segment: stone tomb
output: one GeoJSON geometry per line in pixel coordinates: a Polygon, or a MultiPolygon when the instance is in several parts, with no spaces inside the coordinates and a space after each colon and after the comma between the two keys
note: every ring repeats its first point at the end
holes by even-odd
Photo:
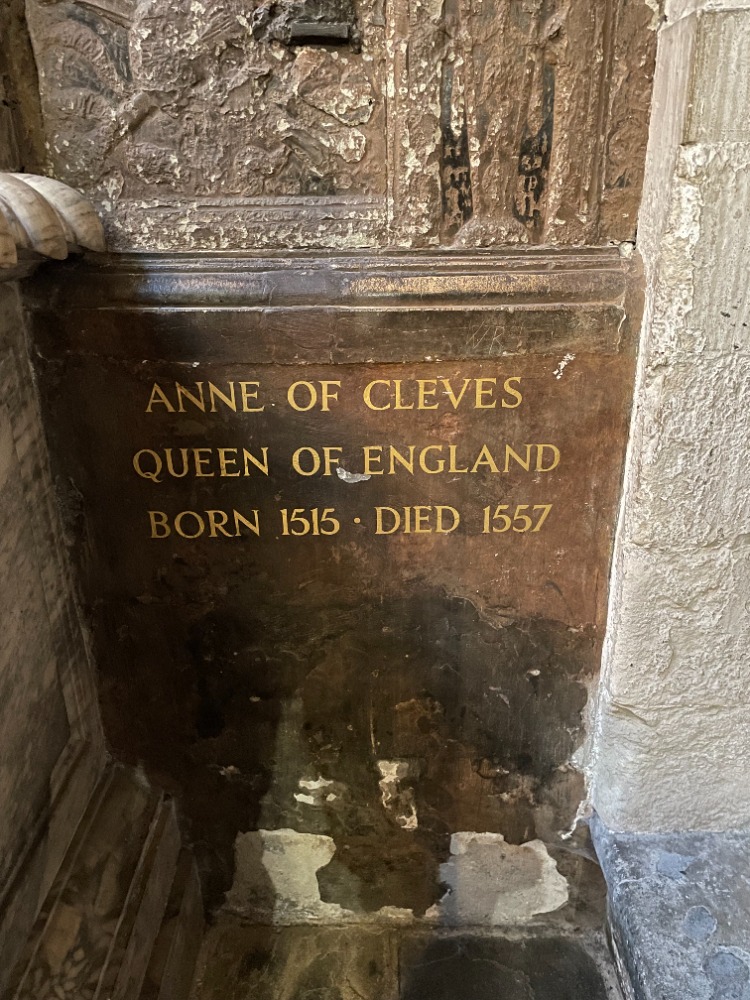
{"type": "Polygon", "coordinates": [[[113,752],[179,798],[183,831],[196,850],[208,904],[260,923],[421,917],[440,925],[510,923],[566,908],[575,861],[568,838],[585,792],[577,754],[585,740],[585,709],[600,657],[611,545],[623,464],[640,305],[638,267],[613,249],[581,253],[530,251],[499,256],[342,258],[134,257],[63,265],[30,285],[37,367],[57,481],[94,631],[105,729],[113,752]]]}

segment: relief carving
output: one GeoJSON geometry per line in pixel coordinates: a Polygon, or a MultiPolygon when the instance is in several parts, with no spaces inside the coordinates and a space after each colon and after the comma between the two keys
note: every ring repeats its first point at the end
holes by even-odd
{"type": "Polygon", "coordinates": [[[32,22],[36,27],[37,51],[44,82],[46,118],[56,126],[50,153],[56,172],[81,185],[95,184],[112,198],[147,197],[160,192],[211,197],[231,196],[254,197],[301,194],[382,193],[384,185],[378,170],[378,113],[371,58],[356,57],[349,49],[309,47],[293,52],[279,41],[259,42],[253,35],[253,7],[237,0],[220,4],[185,0],[172,6],[167,19],[162,5],[149,0],[117,3],[97,2],[37,5],[32,22]]]}
{"type": "Polygon", "coordinates": [[[29,0],[29,18],[40,74],[51,173],[86,192],[105,212],[114,249],[216,249],[495,246],[503,244],[599,245],[633,238],[640,192],[655,41],[648,4],[611,0],[596,5],[576,0],[178,0],[167,16],[155,0],[29,0]]]}

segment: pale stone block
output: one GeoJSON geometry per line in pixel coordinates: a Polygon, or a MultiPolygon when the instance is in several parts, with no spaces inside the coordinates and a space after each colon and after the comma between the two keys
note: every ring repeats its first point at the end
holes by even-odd
{"type": "Polygon", "coordinates": [[[626,708],[605,702],[600,715],[600,745],[617,750],[602,754],[596,764],[596,781],[593,789],[596,808],[605,823],[614,829],[647,831],[744,829],[750,825],[750,798],[747,794],[747,761],[750,754],[750,709],[745,703],[729,708],[712,708],[704,703],[691,710],[676,708],[651,716],[641,716],[626,708]]]}

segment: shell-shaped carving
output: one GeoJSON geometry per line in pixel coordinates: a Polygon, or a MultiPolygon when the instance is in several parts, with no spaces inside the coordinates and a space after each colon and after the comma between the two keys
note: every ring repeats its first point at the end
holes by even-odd
{"type": "Polygon", "coordinates": [[[106,250],[102,225],[91,204],[75,190],[54,179],[35,175],[0,173],[0,267],[10,267],[17,264],[17,249],[29,249],[53,259],[65,259],[71,249],[86,249],[99,252],[106,250]]]}
{"type": "Polygon", "coordinates": [[[123,95],[125,84],[103,41],[88,27],[71,21],[66,21],[54,27],[46,43],[44,63],[46,71],[58,79],[60,87],[82,86],[105,97],[110,102],[123,95]]]}

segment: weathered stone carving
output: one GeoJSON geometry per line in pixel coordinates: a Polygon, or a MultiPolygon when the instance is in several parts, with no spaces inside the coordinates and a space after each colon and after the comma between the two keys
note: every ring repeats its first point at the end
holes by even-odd
{"type": "Polygon", "coordinates": [[[66,259],[70,249],[75,247],[102,252],[105,248],[103,229],[95,210],[84,197],[66,185],[52,178],[23,174],[0,173],[0,267],[12,267],[18,262],[18,249],[30,250],[55,259],[66,259]]]}
{"type": "Polygon", "coordinates": [[[288,0],[282,3],[275,0],[264,0],[254,10],[252,22],[253,36],[260,41],[277,40],[289,45],[316,44],[339,45],[350,44],[355,51],[361,50],[361,37],[352,0],[288,0]]]}
{"type": "Polygon", "coordinates": [[[110,218],[110,240],[116,249],[205,249],[445,245],[488,246],[504,243],[593,244],[633,238],[641,182],[654,43],[649,6],[614,0],[592,5],[584,0],[428,0],[424,3],[330,0],[295,4],[262,0],[176,0],[167,16],[154,0],[29,0],[29,18],[40,74],[51,173],[87,192],[110,218]]]}

